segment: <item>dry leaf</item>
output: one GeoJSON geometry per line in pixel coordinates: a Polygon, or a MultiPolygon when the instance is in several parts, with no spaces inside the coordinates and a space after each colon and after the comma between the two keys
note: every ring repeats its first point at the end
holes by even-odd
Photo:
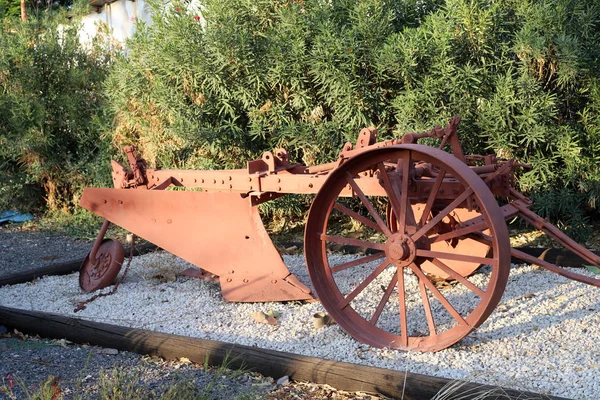
{"type": "Polygon", "coordinates": [[[274,325],[278,325],[277,319],[261,311],[252,313],[252,317],[256,322],[266,324],[274,325]]]}

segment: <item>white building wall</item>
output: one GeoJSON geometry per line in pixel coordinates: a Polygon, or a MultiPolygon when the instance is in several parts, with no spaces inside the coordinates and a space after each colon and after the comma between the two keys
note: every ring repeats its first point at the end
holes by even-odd
{"type": "Polygon", "coordinates": [[[151,13],[150,8],[144,0],[118,0],[101,6],[100,13],[96,11],[95,7],[92,8],[93,12],[81,19],[82,29],[80,33],[80,41],[89,43],[96,34],[98,29],[98,23],[103,23],[107,26],[112,37],[119,42],[123,43],[134,34],[135,28],[137,22],[142,21],[149,23],[151,19],[151,13]]]}

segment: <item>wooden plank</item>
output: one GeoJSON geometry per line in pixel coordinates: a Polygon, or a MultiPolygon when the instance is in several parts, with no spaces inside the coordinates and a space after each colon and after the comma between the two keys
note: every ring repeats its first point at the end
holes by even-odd
{"type": "MultiPolygon", "coordinates": [[[[582,267],[589,263],[569,250],[562,248],[542,248],[518,247],[516,249],[540,259],[559,266],[566,267],[582,267]]],[[[516,263],[523,263],[522,260],[513,257],[511,262],[516,263]]],[[[596,255],[600,256],[600,251],[591,251],[596,255]]]]}
{"type": "MultiPolygon", "coordinates": [[[[0,286],[16,284],[28,282],[41,277],[53,275],[66,275],[79,270],[84,260],[84,258],[63,263],[51,265],[8,275],[0,277],[0,286]]],[[[155,245],[151,243],[143,243],[135,246],[134,253],[135,256],[158,250],[159,248],[155,245]]],[[[129,253],[129,247],[126,247],[125,252],[126,256],[126,260],[129,253]]]]}
{"type": "MultiPolygon", "coordinates": [[[[543,260],[561,267],[582,267],[588,263],[574,253],[567,249],[561,248],[547,248],[525,247],[516,247],[516,249],[543,260]]],[[[358,253],[364,250],[356,246],[343,245],[335,247],[334,251],[340,251],[351,254],[358,253]]],[[[286,242],[278,245],[278,248],[288,248],[293,246],[297,248],[296,252],[303,250],[303,242],[286,242]]],[[[524,261],[517,258],[513,257],[510,263],[523,263],[524,261]]],[[[600,251],[592,250],[593,253],[600,256],[600,251]]],[[[378,252],[377,250],[373,251],[369,250],[367,254],[378,252]]]]}
{"type": "MultiPolygon", "coordinates": [[[[341,390],[382,394],[388,397],[418,400],[430,399],[446,385],[453,382],[447,379],[329,360],[282,352],[197,338],[192,338],[83,320],[56,314],[15,309],[0,306],[0,324],[28,333],[54,338],[65,338],[76,343],[85,343],[171,359],[185,357],[196,363],[208,362],[209,365],[222,365],[226,360],[233,369],[242,367],[276,379],[286,375],[297,381],[308,381],[319,384],[327,384],[341,390]]],[[[492,386],[469,383],[464,384],[453,390],[454,395],[463,399],[474,399],[480,393],[497,388],[492,386]]],[[[486,399],[529,398],[559,400],[562,398],[531,393],[509,389],[497,390],[498,395],[486,397],[486,399]]]]}
{"type": "MultiPolygon", "coordinates": [[[[58,275],[63,275],[78,271],[84,259],[80,259],[64,263],[52,265],[0,277],[0,286],[9,285],[27,282],[43,276],[58,275]]],[[[582,259],[567,249],[557,248],[548,249],[544,248],[519,247],[517,249],[553,264],[565,267],[582,267],[587,263],[582,259]]],[[[136,246],[135,256],[160,249],[152,243],[145,243],[136,246]]],[[[295,243],[286,243],[281,247],[290,247],[293,245],[302,250],[303,243],[299,242],[295,243]]],[[[349,246],[344,246],[344,250],[349,253],[357,252],[358,248],[349,246]]],[[[513,257],[511,263],[522,263],[522,260],[513,257]]],[[[600,251],[594,251],[594,253],[600,256],[600,251]]],[[[126,248],[126,254],[130,253],[126,248]]]]}

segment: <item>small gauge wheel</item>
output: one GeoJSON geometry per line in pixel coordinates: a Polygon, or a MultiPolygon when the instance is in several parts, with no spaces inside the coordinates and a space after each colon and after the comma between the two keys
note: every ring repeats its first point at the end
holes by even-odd
{"type": "Polygon", "coordinates": [[[90,292],[107,287],[114,282],[122,266],[124,259],[124,248],[122,244],[116,240],[112,239],[104,239],[98,249],[94,263],[90,258],[90,254],[87,255],[80,269],[79,282],[81,289],[87,292],[90,292]]]}

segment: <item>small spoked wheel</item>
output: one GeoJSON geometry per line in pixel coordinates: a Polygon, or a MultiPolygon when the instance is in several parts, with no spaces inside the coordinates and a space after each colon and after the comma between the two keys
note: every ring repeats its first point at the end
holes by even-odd
{"type": "Polygon", "coordinates": [[[90,260],[90,254],[87,255],[80,269],[79,282],[81,289],[87,292],[91,292],[111,285],[115,280],[122,266],[124,259],[124,250],[123,246],[119,241],[112,239],[103,239],[97,251],[95,260],[90,260]]]}
{"type": "Polygon", "coordinates": [[[510,257],[509,237],[501,211],[492,193],[479,176],[457,158],[438,149],[414,144],[406,144],[371,150],[351,158],[331,173],[313,201],[305,230],[305,255],[309,274],[316,293],[327,311],[344,330],[359,341],[376,347],[423,351],[436,351],[454,344],[483,323],[500,301],[508,278],[510,257]],[[485,266],[467,279],[456,265],[485,266]],[[431,271],[431,267],[452,279],[454,283],[440,285],[431,271]],[[485,243],[485,251],[471,252],[469,245],[458,245],[464,241],[485,243]],[[337,251],[345,246],[359,248],[360,255],[344,255],[337,251]],[[463,220],[448,229],[448,222],[456,219],[459,213],[463,220]],[[464,214],[465,209],[476,211],[472,214],[464,214]],[[415,205],[422,206],[420,212],[415,211],[415,205]]]}

